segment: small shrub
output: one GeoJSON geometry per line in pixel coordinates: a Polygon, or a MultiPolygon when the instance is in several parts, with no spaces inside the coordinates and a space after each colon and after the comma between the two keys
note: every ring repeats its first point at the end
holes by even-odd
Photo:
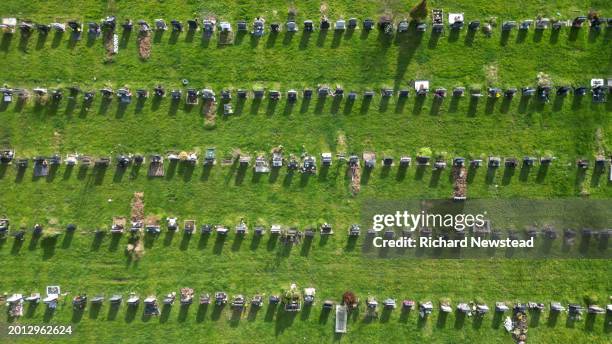
{"type": "Polygon", "coordinates": [[[439,299],[440,304],[450,304],[451,302],[450,298],[446,297],[442,298],[439,299]]]}
{"type": "Polygon", "coordinates": [[[342,302],[346,305],[351,305],[356,304],[357,300],[357,299],[356,295],[352,292],[351,291],[347,291],[343,294],[342,298],[342,302]]]}
{"type": "Polygon", "coordinates": [[[422,20],[426,18],[427,18],[428,12],[427,0],[421,0],[421,2],[413,7],[410,11],[410,17],[415,20],[422,20]]]}
{"type": "Polygon", "coordinates": [[[294,3],[289,4],[288,13],[289,18],[293,19],[294,18],[298,15],[298,10],[294,3]]]}
{"type": "Polygon", "coordinates": [[[421,147],[417,152],[417,156],[424,156],[431,157],[432,153],[432,152],[431,148],[427,147],[421,147]]]}
{"type": "Polygon", "coordinates": [[[599,302],[599,298],[597,295],[593,294],[585,294],[583,298],[584,302],[588,305],[593,305],[598,303],[599,302]]]}

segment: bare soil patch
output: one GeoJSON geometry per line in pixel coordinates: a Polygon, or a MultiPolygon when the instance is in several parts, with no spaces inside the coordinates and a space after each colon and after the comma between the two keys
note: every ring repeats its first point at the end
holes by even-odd
{"type": "Polygon", "coordinates": [[[138,43],[139,55],[141,59],[149,59],[151,54],[151,34],[148,32],[144,33],[142,33],[138,38],[138,43]]]}

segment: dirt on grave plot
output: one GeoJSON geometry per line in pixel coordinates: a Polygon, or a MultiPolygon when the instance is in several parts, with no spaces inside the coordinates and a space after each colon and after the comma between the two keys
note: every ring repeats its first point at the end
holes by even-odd
{"type": "Polygon", "coordinates": [[[321,16],[326,17],[328,14],[328,6],[326,2],[321,3],[319,10],[320,9],[321,16]]]}
{"type": "Polygon", "coordinates": [[[144,255],[145,251],[144,246],[144,241],[139,238],[138,238],[135,243],[134,253],[133,254],[135,259],[139,259],[144,255]]]}
{"type": "MultiPolygon", "coordinates": [[[[144,202],[143,200],[144,196],[144,192],[135,192],[132,199],[131,208],[131,222],[137,222],[142,223],[144,219],[144,202]]],[[[141,235],[137,234],[132,237],[126,248],[127,253],[134,259],[137,260],[143,257],[145,252],[144,245],[141,235]]]]}
{"type": "Polygon", "coordinates": [[[354,196],[360,192],[361,180],[361,172],[360,167],[361,166],[358,165],[351,167],[351,191],[354,196]]]}
{"type": "Polygon", "coordinates": [[[453,197],[456,199],[465,199],[466,195],[467,187],[467,169],[463,166],[454,166],[452,173],[454,181],[453,192],[453,197]]]}
{"type": "Polygon", "coordinates": [[[114,48],[114,31],[112,30],[108,30],[104,32],[103,39],[105,49],[107,57],[111,57],[115,53],[114,48]]]}
{"type": "Polygon", "coordinates": [[[526,343],[527,339],[528,327],[527,314],[522,312],[517,312],[513,317],[512,321],[513,323],[513,329],[511,332],[513,339],[518,343],[526,343]]]}
{"type": "Polygon", "coordinates": [[[141,59],[146,59],[150,58],[151,50],[151,34],[148,32],[139,35],[138,39],[138,43],[139,55],[141,59]]]}
{"type": "Polygon", "coordinates": [[[159,226],[159,224],[160,220],[158,216],[154,215],[148,215],[145,219],[145,225],[149,226],[159,226]]]}
{"type": "Polygon", "coordinates": [[[205,127],[214,127],[216,122],[216,110],[217,106],[215,101],[209,101],[211,102],[206,102],[203,107],[203,113],[205,117],[204,122],[205,127]]]}
{"type": "Polygon", "coordinates": [[[498,67],[496,63],[491,63],[493,64],[485,65],[484,70],[485,68],[485,75],[486,79],[489,84],[497,84],[499,80],[498,77],[498,67]]]}
{"type": "Polygon", "coordinates": [[[346,153],[347,151],[347,146],[346,137],[345,133],[341,130],[339,130],[336,135],[337,135],[336,143],[337,143],[336,151],[340,153],[346,153]]]}
{"type": "Polygon", "coordinates": [[[136,237],[132,243],[127,244],[126,249],[127,253],[134,259],[137,260],[143,257],[145,252],[143,240],[140,239],[140,237],[136,237]]]}
{"type": "Polygon", "coordinates": [[[144,194],[143,192],[135,192],[133,196],[131,207],[131,220],[134,222],[142,222],[144,218],[144,204],[143,200],[144,194]]]}

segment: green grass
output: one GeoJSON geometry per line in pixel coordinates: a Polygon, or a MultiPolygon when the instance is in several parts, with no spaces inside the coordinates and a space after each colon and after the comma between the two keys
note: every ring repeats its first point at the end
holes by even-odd
{"type": "MultiPolygon", "coordinates": [[[[319,304],[290,321],[283,313],[268,318],[266,305],[252,321],[246,316],[235,322],[228,312],[202,314],[194,304],[184,316],[176,305],[168,316],[141,321],[142,307],[130,322],[123,306],[114,320],[109,320],[107,304],[97,315],[87,310],[81,319],[74,319],[69,303],[61,307],[50,322],[74,324],[73,342],[136,342],[189,341],[202,337],[214,342],[266,342],[339,341],[352,342],[511,343],[511,338],[488,315],[480,326],[469,318],[463,326],[451,314],[443,324],[437,313],[425,324],[418,323],[415,311],[406,318],[395,310],[387,321],[363,322],[363,314],[351,321],[347,336],[333,337],[333,314],[325,322],[319,313],[322,299],[339,299],[344,290],[354,289],[364,301],[367,294],[416,300],[450,298],[455,303],[481,297],[491,305],[498,300],[581,301],[584,294],[596,294],[603,304],[612,293],[610,260],[431,260],[375,259],[361,255],[362,238],[352,249],[344,234],[349,224],[360,221],[365,200],[449,198],[452,192],[449,169],[436,176],[428,168],[422,176],[411,166],[404,176],[394,167],[387,174],[379,166],[363,181],[360,195],[352,196],[344,165],[336,163],[326,173],[306,178],[285,172],[260,176],[218,164],[207,173],[199,164],[192,172],[180,167],[160,179],[147,179],[145,168],[120,174],[112,167],[103,173],[69,171],[62,165],[53,178],[32,179],[32,166],[20,177],[12,166],[0,171],[0,213],[10,217],[15,228],[42,222],[47,229],[78,223],[73,239],[63,234],[55,240],[31,241],[29,236],[20,249],[11,239],[0,241],[1,292],[42,290],[45,285],[58,284],[71,293],[130,292],[165,294],[185,286],[212,293],[221,289],[233,294],[277,293],[294,281],[302,287],[316,286],[319,304]],[[94,240],[93,229],[108,227],[113,216],[129,215],[130,200],[134,191],[145,192],[145,213],[234,226],[242,216],[251,224],[261,221],[305,226],[323,219],[333,223],[338,233],[325,244],[317,236],[311,246],[299,245],[289,252],[263,238],[258,245],[250,234],[243,242],[230,235],[222,246],[213,235],[209,240],[162,233],[139,261],[130,261],[123,252],[128,238],[94,240]]],[[[550,150],[557,158],[543,179],[535,168],[525,179],[518,172],[506,179],[502,168],[491,181],[481,168],[467,187],[469,198],[536,199],[573,198],[585,191],[594,199],[610,199],[612,190],[605,176],[578,175],[574,163],[578,157],[590,158],[612,146],[611,103],[594,105],[587,96],[579,103],[570,98],[543,105],[534,100],[525,104],[517,97],[511,103],[446,99],[436,108],[429,96],[422,104],[411,95],[403,105],[396,97],[386,103],[377,95],[368,106],[360,96],[352,107],[345,101],[299,101],[291,108],[284,99],[277,103],[233,100],[237,114],[226,118],[219,113],[214,129],[205,126],[200,107],[171,106],[168,98],[157,104],[150,99],[141,107],[118,108],[116,100],[104,107],[98,93],[91,109],[84,111],[80,97],[74,104],[65,99],[56,107],[13,103],[0,110],[0,142],[15,147],[18,156],[29,157],[59,152],[114,156],[120,152],[161,153],[171,149],[204,151],[213,145],[221,156],[236,148],[253,155],[283,144],[287,153],[339,151],[338,137],[346,136],[346,152],[376,151],[379,159],[385,154],[414,156],[421,147],[466,157],[543,155],[550,150]]],[[[429,31],[420,40],[412,34],[387,39],[374,31],[365,36],[360,29],[352,35],[313,34],[307,40],[301,31],[291,38],[282,33],[274,40],[270,34],[255,42],[248,34],[231,46],[218,46],[216,36],[209,42],[182,34],[173,42],[169,31],[154,40],[151,60],[139,60],[134,32],[120,48],[119,54],[107,61],[101,41],[69,43],[68,34],[39,41],[37,33],[21,44],[19,35],[0,41],[0,81],[15,87],[65,87],[75,84],[94,89],[111,86],[183,88],[181,79],[188,78],[192,87],[282,89],[341,85],[347,90],[411,87],[413,79],[430,79],[433,87],[535,85],[537,72],[549,73],[554,84],[587,84],[591,78],[610,76],[609,30],[593,37],[585,27],[572,38],[566,28],[555,38],[549,29],[540,38],[532,30],[522,38],[515,29],[504,43],[498,27],[490,39],[478,32],[471,41],[465,28],[457,38],[448,33],[433,41],[429,31]]],[[[120,19],[186,18],[211,13],[231,22],[263,15],[268,22],[286,19],[287,3],[279,1],[208,2],[182,1],[31,2],[3,1],[0,14],[49,22],[76,18],[89,22],[114,13],[120,19]]],[[[468,21],[496,16],[498,20],[534,18],[536,14],[571,18],[595,7],[605,16],[612,15],[612,7],[605,1],[510,2],[480,1],[433,1],[431,6],[464,12],[468,21]]],[[[603,343],[610,340],[600,316],[591,327],[584,321],[568,328],[563,315],[555,325],[548,325],[546,313],[529,332],[530,343],[603,343]]],[[[391,10],[399,20],[412,6],[400,1],[329,1],[329,18],[376,17],[391,10]]],[[[297,2],[298,20],[318,19],[320,1],[297,2]]],[[[43,323],[45,311],[41,305],[20,323],[43,323]]]]}

